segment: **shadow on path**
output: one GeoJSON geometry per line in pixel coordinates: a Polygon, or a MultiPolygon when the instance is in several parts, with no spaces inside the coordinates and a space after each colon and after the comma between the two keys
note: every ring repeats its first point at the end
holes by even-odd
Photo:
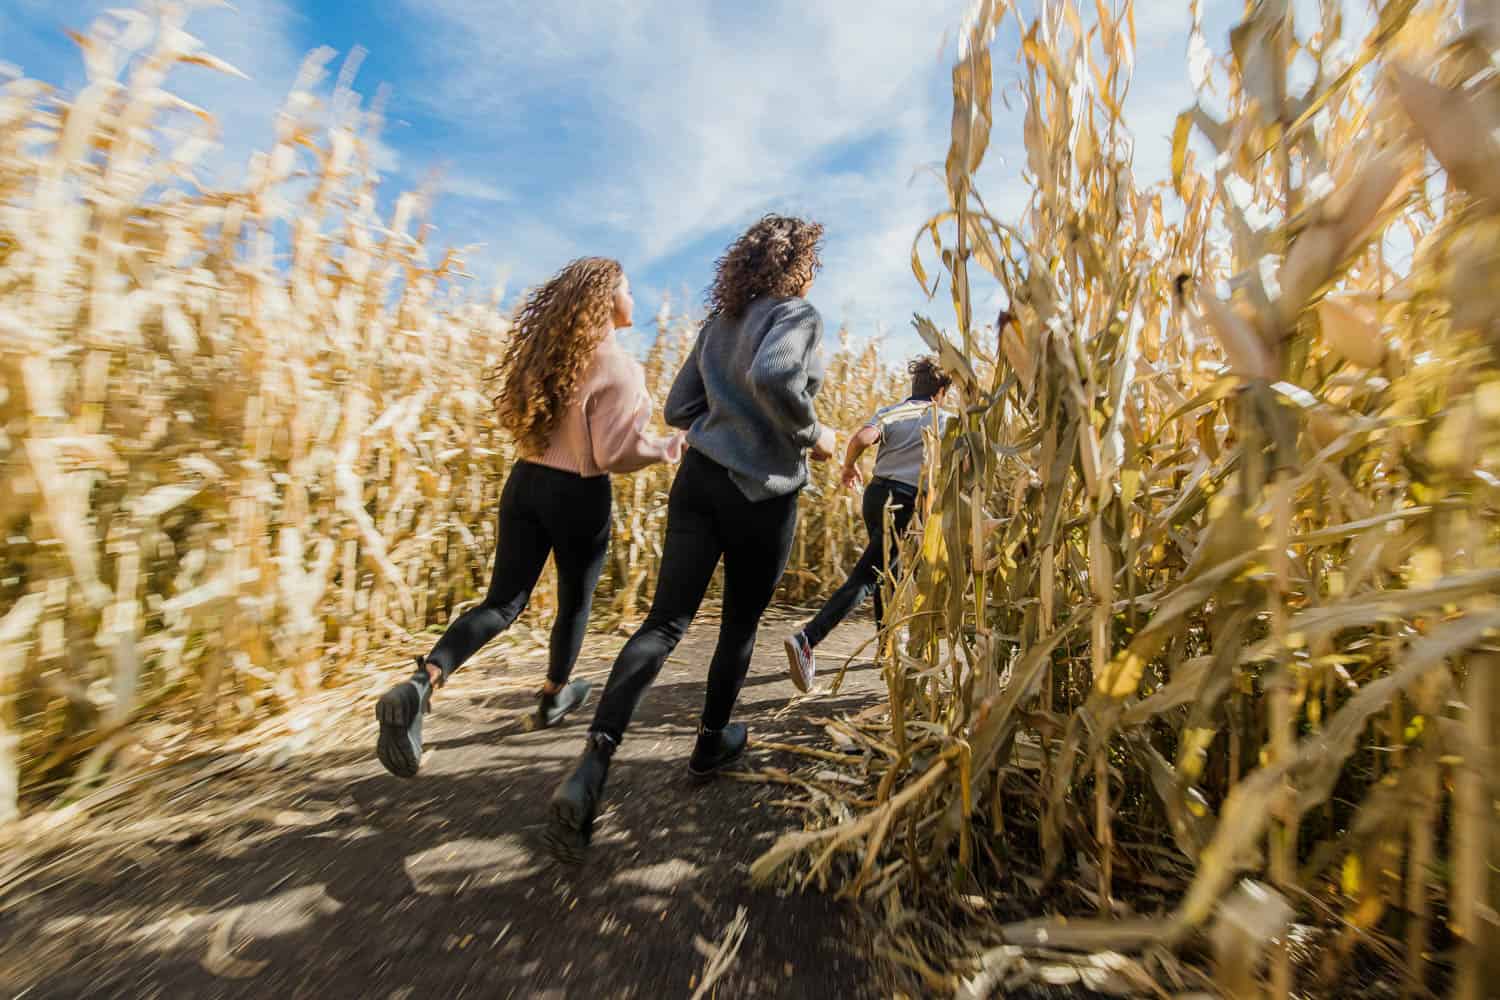
{"type": "MultiPolygon", "coordinates": [[[[686,769],[715,627],[706,621],[694,629],[647,696],[616,760],[591,859],[577,870],[552,865],[538,837],[547,799],[581,748],[589,708],[557,729],[532,733],[524,724],[533,700],[518,693],[464,693],[499,675],[481,656],[441,692],[427,728],[429,751],[420,778],[404,782],[388,776],[372,758],[373,728],[345,734],[347,748],[296,758],[282,770],[231,774],[204,794],[215,802],[258,799],[275,782],[276,796],[200,836],[164,837],[95,859],[63,856],[41,883],[0,889],[0,979],[8,996],[558,996],[623,997],[688,996],[705,964],[693,938],[716,942],[741,906],[749,928],[732,968],[718,983],[718,996],[876,996],[882,991],[860,950],[853,915],[817,894],[780,897],[747,886],[745,866],[798,818],[771,803],[789,794],[784,787],[722,779],[702,788],[688,783],[686,769]]],[[[859,710],[882,695],[878,670],[852,668],[838,697],[811,698],[784,712],[795,691],[786,680],[778,624],[768,621],[737,716],[751,726],[750,766],[795,764],[783,754],[754,751],[754,741],[802,741],[819,732],[807,717],[859,710]]],[[[829,643],[828,672],[840,650],[856,648],[870,626],[853,622],[829,643]]],[[[608,662],[588,661],[579,672],[601,682],[608,662]]]]}

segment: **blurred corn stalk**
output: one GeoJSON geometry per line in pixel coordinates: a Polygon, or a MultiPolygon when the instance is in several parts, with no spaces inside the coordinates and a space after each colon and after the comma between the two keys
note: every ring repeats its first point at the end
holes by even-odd
{"type": "MultiPolygon", "coordinates": [[[[878,723],[834,722],[869,787],[860,799],[824,793],[823,820],[783,839],[754,868],[764,878],[786,867],[887,908],[886,952],[935,989],[952,989],[982,946],[1138,951],[1193,942],[1246,872],[1256,872],[1316,935],[1316,958],[1296,956],[1280,924],[1263,975],[1275,995],[1328,992],[1362,945],[1396,967],[1414,996],[1446,977],[1427,962],[1454,935],[1458,995],[1478,996],[1494,948],[1494,656],[1500,574],[1495,512],[1500,471],[1500,250],[1496,4],[1467,4],[1462,26],[1449,3],[1384,3],[1365,38],[1346,38],[1341,5],[1324,3],[1301,25],[1286,2],[1252,2],[1215,58],[1194,5],[1189,64],[1203,102],[1181,115],[1172,140],[1172,184],[1141,189],[1131,176],[1132,139],[1121,116],[1135,51],[1133,4],[1047,2],[1030,18],[1008,2],[982,0],[964,27],[946,172],[952,206],[922,229],[912,264],[925,285],[924,241],[939,255],[954,302],[954,334],[918,316],[917,327],[959,374],[968,416],[945,440],[908,574],[890,586],[909,641],[882,645],[891,701],[878,723]],[[1013,224],[991,216],[974,185],[991,124],[991,46],[1014,13],[1030,205],[1013,224]],[[1011,303],[993,330],[975,326],[971,261],[998,281],[1011,303]],[[1018,893],[1073,919],[1008,924],[982,915],[1016,911],[1018,893]],[[1214,153],[1200,168],[1193,134],[1214,153]]],[[[1223,988],[1262,979],[1262,970],[1240,966],[1223,988]]]]}
{"type": "MultiPolygon", "coordinates": [[[[0,577],[0,821],[15,815],[19,799],[65,800],[112,769],[144,766],[183,750],[188,735],[241,729],[288,708],[350,667],[386,668],[430,644],[430,634],[480,594],[488,578],[498,492],[513,451],[498,431],[484,374],[501,355],[508,325],[496,302],[461,293],[462,253],[431,248],[423,192],[402,193],[387,216],[378,211],[372,150],[380,119],[350,88],[351,62],[325,99],[326,50],[310,56],[276,125],[274,148],[251,157],[243,184],[220,189],[199,183],[200,160],[215,144],[213,117],[170,93],[168,73],[186,63],[234,74],[186,31],[185,4],[108,14],[79,38],[89,82],[71,101],[26,78],[0,86],[0,504],[5,558],[0,577]]],[[[602,625],[636,619],[651,591],[670,470],[617,480],[617,539],[598,603],[602,625]]],[[[809,599],[854,558],[854,531],[838,513],[806,517],[797,546],[814,570],[790,579],[787,597],[809,599]]],[[[822,405],[840,427],[896,395],[874,352],[850,347],[831,362],[848,382],[822,405]]],[[[666,313],[647,361],[649,388],[663,399],[691,325],[666,313]]],[[[531,621],[543,621],[555,602],[549,583],[536,593],[531,621]]]]}

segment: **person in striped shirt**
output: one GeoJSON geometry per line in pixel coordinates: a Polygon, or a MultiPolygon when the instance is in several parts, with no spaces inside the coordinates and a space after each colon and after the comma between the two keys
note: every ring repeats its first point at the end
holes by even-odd
{"type": "Polygon", "coordinates": [[[809,690],[816,672],[815,649],[824,638],[873,594],[877,626],[882,622],[883,610],[880,579],[887,566],[885,511],[889,506],[896,537],[905,532],[915,509],[925,457],[925,431],[931,427],[941,435],[950,417],[938,411],[952,380],[932,357],[922,356],[908,363],[912,391],[905,401],[878,410],[848,443],[841,481],[847,489],[860,484],[860,474],[856,463],[867,448],[878,445],[874,474],[863,496],[862,511],[870,541],[848,578],[804,627],[784,640],[792,682],[801,691],[809,690]]]}

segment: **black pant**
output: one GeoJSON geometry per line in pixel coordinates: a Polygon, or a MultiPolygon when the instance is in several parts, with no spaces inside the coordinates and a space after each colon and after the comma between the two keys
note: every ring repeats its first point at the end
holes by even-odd
{"type": "Polygon", "coordinates": [[[551,636],[548,680],[558,685],[568,680],[586,632],[593,595],[603,567],[609,541],[612,494],[608,475],[584,478],[572,473],[520,460],[513,467],[501,495],[497,544],[491,582],[484,600],[451,623],[426,660],[441,669],[445,678],[495,636],[510,626],[525,608],[550,553],[557,565],[558,608],[551,636]]]}
{"type": "Polygon", "coordinates": [[[653,604],[646,620],[617,656],[591,728],[620,742],[639,701],[696,615],[721,555],[725,566],[723,610],[717,646],[709,668],[702,723],[706,729],[720,730],[728,721],[752,658],[760,618],[771,601],[791,551],[797,516],[797,493],[758,502],[747,500],[724,468],[696,451],[689,449],[676,476],[670,493],[664,549],[653,604]]]}
{"type": "MultiPolygon", "coordinates": [[[[885,515],[887,501],[891,503],[894,532],[898,539],[906,530],[915,509],[918,490],[903,483],[876,477],[864,491],[862,511],[870,541],[848,578],[826,602],[803,631],[808,643],[815,647],[839,624],[873,594],[877,626],[883,619],[883,601],[880,579],[887,566],[885,515]]],[[[891,571],[896,569],[893,557],[891,571]]]]}

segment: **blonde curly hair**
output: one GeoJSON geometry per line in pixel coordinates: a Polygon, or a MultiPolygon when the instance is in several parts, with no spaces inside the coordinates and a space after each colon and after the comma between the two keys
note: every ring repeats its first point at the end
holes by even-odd
{"type": "Polygon", "coordinates": [[[721,314],[728,318],[739,318],[754,299],[766,295],[785,298],[798,295],[820,267],[819,251],[823,232],[821,223],[769,213],[755,223],[717,259],[715,279],[705,298],[709,315],[721,314]]]}
{"type": "Polygon", "coordinates": [[[597,257],[575,259],[545,283],[528,294],[515,319],[503,358],[491,378],[504,378],[495,400],[501,425],[513,435],[523,455],[541,455],[578,388],[599,344],[611,329],[615,294],[623,278],[623,269],[617,260],[597,257]]]}

